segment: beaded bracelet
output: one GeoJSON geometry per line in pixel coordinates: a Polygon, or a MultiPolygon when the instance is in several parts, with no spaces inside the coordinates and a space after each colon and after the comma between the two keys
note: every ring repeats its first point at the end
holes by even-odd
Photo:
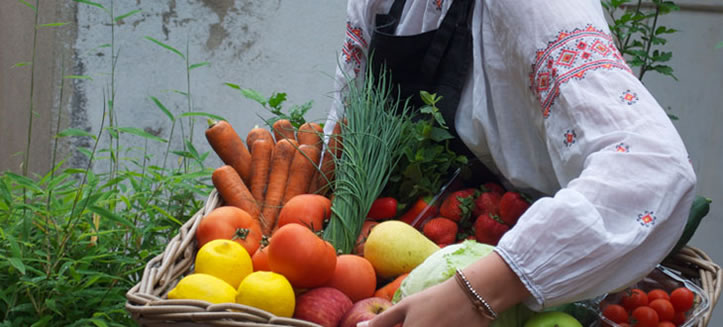
{"type": "Polygon", "coordinates": [[[480,296],[472,286],[460,269],[456,269],[455,279],[458,283],[466,292],[465,292],[475,306],[484,317],[491,320],[495,320],[497,318],[497,314],[492,308],[486,300],[480,296]]]}

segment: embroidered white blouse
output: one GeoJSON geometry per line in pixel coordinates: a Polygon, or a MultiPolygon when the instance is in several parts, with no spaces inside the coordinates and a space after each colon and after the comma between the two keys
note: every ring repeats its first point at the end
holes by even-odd
{"type": "MultiPolygon", "coordinates": [[[[681,234],[694,194],[696,179],[683,142],[665,112],[632,72],[614,45],[599,0],[475,0],[472,28],[474,42],[472,72],[468,76],[456,116],[456,127],[461,139],[483,162],[503,176],[512,187],[549,195],[536,201],[499,243],[496,250],[520,278],[533,296],[525,302],[533,310],[601,295],[642,278],[666,255],[681,234]]],[[[342,90],[345,83],[344,73],[354,75],[363,69],[376,13],[387,13],[394,0],[348,0],[346,37],[337,71],[336,88],[342,90]]],[[[396,35],[410,35],[436,29],[451,4],[451,0],[407,0],[396,35]]],[[[338,94],[327,119],[332,123],[342,109],[338,94]]]]}

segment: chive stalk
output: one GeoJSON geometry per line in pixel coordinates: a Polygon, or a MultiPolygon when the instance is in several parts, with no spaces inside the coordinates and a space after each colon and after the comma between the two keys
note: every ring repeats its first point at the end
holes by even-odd
{"type": "Polygon", "coordinates": [[[341,138],[343,142],[343,150],[340,158],[336,160],[334,187],[334,197],[332,201],[331,218],[323,234],[324,238],[332,244],[339,253],[350,253],[354,247],[364,221],[373,201],[381,194],[394,168],[401,158],[402,150],[409,138],[403,134],[404,127],[410,120],[410,112],[406,102],[400,102],[398,96],[393,96],[391,85],[384,73],[375,78],[368,69],[364,81],[349,81],[345,104],[344,117],[347,121],[341,125],[341,138]]]}

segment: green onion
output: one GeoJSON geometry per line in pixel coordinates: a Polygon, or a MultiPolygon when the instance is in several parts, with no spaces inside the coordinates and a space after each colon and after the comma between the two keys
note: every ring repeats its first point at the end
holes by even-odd
{"type": "Polygon", "coordinates": [[[348,81],[348,93],[345,99],[345,109],[344,116],[348,122],[341,125],[341,136],[343,147],[341,156],[335,163],[334,198],[332,202],[332,215],[323,235],[340,253],[350,253],[354,247],[364,221],[373,201],[380,195],[402,154],[402,149],[408,140],[407,136],[403,135],[404,126],[410,121],[410,112],[406,102],[401,104],[398,97],[392,96],[392,89],[384,73],[375,79],[368,68],[364,81],[348,81]]]}

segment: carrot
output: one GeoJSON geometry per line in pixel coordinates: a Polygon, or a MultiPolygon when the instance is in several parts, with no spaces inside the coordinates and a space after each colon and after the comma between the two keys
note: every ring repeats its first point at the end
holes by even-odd
{"type": "Polygon", "coordinates": [[[270,172],[272,153],[274,147],[273,140],[259,139],[252,144],[251,167],[251,182],[250,187],[251,193],[256,202],[259,204],[263,203],[264,192],[267,186],[269,172],[270,172]]]}
{"type": "Polygon", "coordinates": [[[323,144],[322,143],[323,128],[317,123],[307,122],[300,126],[297,132],[296,137],[299,144],[307,144],[315,146],[321,150],[323,144]]]}
{"type": "Polygon", "coordinates": [[[332,152],[337,158],[341,157],[342,150],[343,148],[341,140],[341,125],[337,123],[334,127],[333,131],[328,141],[328,150],[332,152]]]}
{"type": "Polygon", "coordinates": [[[275,224],[276,220],[283,198],[289,174],[289,168],[292,162],[296,148],[295,142],[288,139],[281,139],[274,147],[270,170],[268,178],[268,183],[263,205],[261,218],[265,236],[269,235],[275,224]]]}
{"type": "Polygon", "coordinates": [[[272,128],[277,143],[278,142],[283,139],[287,139],[296,140],[295,135],[295,130],[293,126],[289,120],[285,119],[280,119],[273,123],[272,128]]]}
{"type": "Polygon", "coordinates": [[[293,160],[289,169],[289,175],[282,203],[283,204],[296,195],[306,193],[308,190],[311,180],[318,165],[320,154],[319,149],[314,146],[306,144],[301,144],[298,151],[294,155],[293,160]]]}
{"type": "Polygon", "coordinates": [[[233,167],[241,178],[245,183],[249,183],[251,156],[243,141],[238,135],[227,121],[219,121],[211,124],[205,132],[206,138],[213,149],[224,163],[233,167]]]}
{"type": "MultiPolygon", "coordinates": [[[[335,163],[332,157],[340,158],[342,149],[341,144],[341,124],[335,124],[332,133],[329,137],[327,145],[320,165],[320,169],[315,172],[309,189],[309,193],[325,194],[330,191],[329,184],[334,177],[335,163]]],[[[343,123],[347,123],[345,119],[343,123]]]]}
{"type": "Polygon", "coordinates": [[[383,286],[375,291],[374,297],[379,297],[387,299],[391,301],[394,294],[400,286],[402,282],[408,275],[408,272],[397,277],[392,281],[383,286]]]}
{"type": "Polygon", "coordinates": [[[273,136],[270,131],[264,128],[256,126],[250,130],[247,136],[246,140],[246,144],[249,151],[252,151],[253,144],[256,140],[265,139],[274,142],[273,136]]]}
{"type": "Polygon", "coordinates": [[[315,193],[323,195],[327,194],[330,190],[329,187],[329,183],[333,180],[334,176],[335,163],[333,155],[330,151],[326,151],[323,158],[321,159],[320,170],[316,170],[309,189],[309,193],[315,193]]]}
{"type": "Polygon", "coordinates": [[[239,208],[245,211],[255,219],[258,219],[260,211],[258,206],[251,193],[234,168],[228,165],[224,165],[214,170],[212,174],[212,182],[227,205],[234,206],[239,208]]]}

